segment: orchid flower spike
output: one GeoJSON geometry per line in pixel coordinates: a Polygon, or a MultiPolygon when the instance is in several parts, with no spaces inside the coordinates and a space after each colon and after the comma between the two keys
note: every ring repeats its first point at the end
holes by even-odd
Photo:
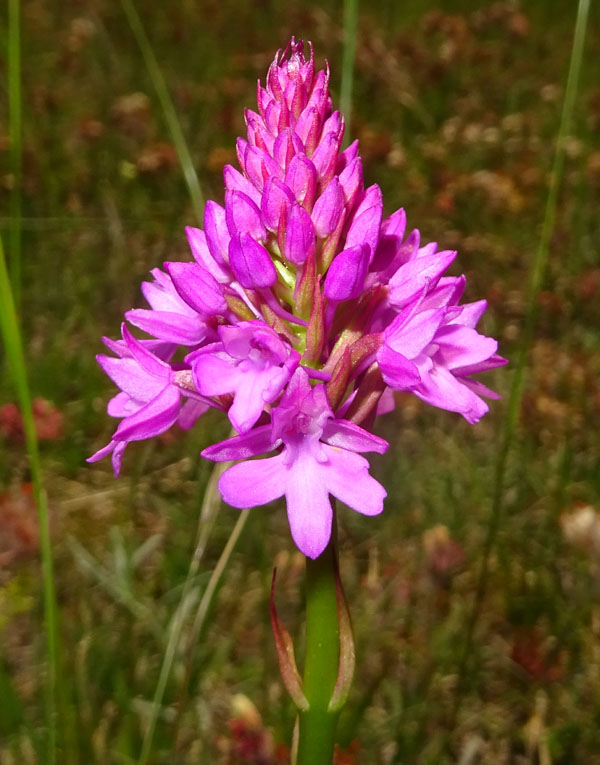
{"type": "Polygon", "coordinates": [[[120,341],[105,341],[114,356],[99,355],[98,363],[121,390],[108,404],[108,414],[121,420],[108,444],[88,459],[93,462],[111,453],[117,476],[127,443],[157,436],[176,424],[187,429],[210,407],[225,412],[238,435],[204,449],[203,457],[217,461],[240,460],[223,474],[218,485],[225,502],[239,508],[262,505],[285,496],[292,538],[305,555],[316,559],[329,543],[332,523],[331,495],[364,516],[381,513],[386,491],[370,474],[363,452],[385,453],[387,442],[370,432],[376,415],[393,410],[393,392],[405,391],[436,407],[459,413],[473,425],[489,410],[485,400],[499,397],[473,376],[505,364],[495,341],[475,329],[486,308],[485,301],[460,304],[466,278],[444,275],[457,254],[421,242],[419,231],[406,232],[406,215],[402,209],[384,218],[382,194],[377,184],[365,189],[357,141],[343,151],[344,117],[331,106],[328,69],[316,71],[312,45],[292,39],[284,51],[278,51],[257,94],[257,111],[246,110],[246,137],[236,141],[239,168],[224,167],[224,200],[206,203],[203,229],[187,228],[193,261],[165,263],[141,289],[149,307],[129,310],[125,319],[150,337],[136,340],[124,324],[120,341]]]}

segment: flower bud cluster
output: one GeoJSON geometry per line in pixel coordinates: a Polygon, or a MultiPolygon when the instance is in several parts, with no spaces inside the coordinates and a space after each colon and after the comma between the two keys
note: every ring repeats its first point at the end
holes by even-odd
{"type": "Polygon", "coordinates": [[[384,452],[388,444],[369,431],[376,415],[393,409],[393,391],[407,391],[435,406],[460,413],[473,424],[489,409],[480,396],[498,397],[472,376],[506,362],[496,354],[497,343],[474,329],[486,306],[485,301],[460,305],[466,278],[443,276],[457,253],[438,250],[436,244],[421,244],[418,230],[407,234],[403,209],[384,219],[382,196],[377,184],[364,189],[362,165],[356,141],[343,151],[344,117],[331,107],[328,70],[315,71],[312,45],[307,58],[303,43],[292,40],[284,52],[278,52],[269,69],[264,87],[258,84],[257,111],[246,110],[247,138],[236,141],[239,169],[224,167],[225,206],[210,200],[205,207],[204,229],[187,228],[193,262],[166,262],[141,289],[150,308],[127,311],[126,320],[151,337],[137,340],[123,324],[121,340],[104,340],[114,356],[99,355],[99,364],[121,390],[108,404],[108,413],[121,420],[109,444],[90,458],[93,462],[110,453],[117,476],[127,443],[156,436],[176,424],[189,429],[209,407],[225,412],[238,435],[206,449],[202,455],[211,460],[244,460],[224,473],[218,486],[226,502],[236,507],[259,506],[285,495],[292,536],[302,552],[314,558],[326,547],[331,530],[330,494],[364,515],[381,513],[386,490],[368,474],[369,464],[359,452],[384,452]],[[247,459],[269,452],[275,455],[258,461],[247,459]]]}

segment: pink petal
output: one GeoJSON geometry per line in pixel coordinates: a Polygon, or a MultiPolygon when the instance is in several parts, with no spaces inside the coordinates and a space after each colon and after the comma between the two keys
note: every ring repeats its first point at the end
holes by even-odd
{"type": "Polygon", "coordinates": [[[255,428],[245,434],[234,437],[208,447],[202,451],[201,456],[217,462],[244,459],[260,455],[273,450],[276,445],[271,436],[271,424],[266,424],[255,428]]]}
{"type": "Polygon", "coordinates": [[[260,206],[261,200],[261,194],[253,184],[249,180],[230,165],[225,165],[223,170],[224,184],[227,191],[240,191],[247,195],[257,206],[260,206]]]}
{"type": "Polygon", "coordinates": [[[460,413],[471,424],[475,424],[489,409],[486,403],[470,389],[443,367],[434,367],[429,374],[413,392],[420,398],[430,404],[447,410],[460,413]]]}
{"type": "Polygon", "coordinates": [[[435,356],[436,364],[442,364],[449,369],[468,367],[484,361],[494,355],[498,346],[497,340],[479,334],[476,330],[469,327],[457,325],[449,325],[441,328],[436,334],[435,343],[440,347],[435,356]]]}
{"type": "Polygon", "coordinates": [[[161,434],[170,428],[176,421],[179,414],[181,403],[181,396],[178,388],[172,385],[167,385],[161,393],[136,413],[122,420],[115,434],[115,440],[122,441],[143,440],[161,434]]]}
{"type": "Polygon", "coordinates": [[[326,447],[328,462],[327,468],[323,470],[329,492],[343,503],[362,514],[372,516],[381,513],[383,509],[383,501],[387,494],[384,488],[368,473],[369,467],[368,461],[361,456],[343,449],[338,449],[331,447],[326,447]]]}
{"type": "Polygon", "coordinates": [[[225,196],[226,218],[227,227],[231,236],[242,234],[247,232],[253,239],[262,241],[266,240],[266,231],[261,219],[260,211],[258,207],[247,195],[242,192],[236,191],[227,191],[225,196]]]}
{"type": "Polygon", "coordinates": [[[380,188],[375,184],[367,189],[361,202],[353,217],[346,239],[345,248],[349,248],[356,245],[367,244],[370,248],[370,260],[372,261],[377,247],[383,207],[382,194],[380,188]]]}
{"type": "Polygon", "coordinates": [[[277,232],[279,226],[281,221],[286,221],[288,217],[290,206],[295,199],[290,189],[283,183],[275,178],[269,178],[265,184],[260,204],[263,223],[271,232],[277,232]]]}
{"type": "Polygon", "coordinates": [[[210,407],[206,402],[193,399],[188,399],[181,408],[177,421],[180,428],[187,430],[191,428],[195,423],[210,407]]]}
{"type": "Polygon", "coordinates": [[[334,258],[327,272],[323,289],[323,293],[326,298],[339,302],[359,297],[362,293],[369,263],[370,249],[367,244],[358,244],[342,251],[334,258]]]}
{"type": "Polygon", "coordinates": [[[303,154],[297,154],[290,163],[286,172],[285,182],[295,196],[297,202],[310,211],[314,202],[317,180],[317,175],[316,170],[312,162],[303,154]]]}
{"type": "Polygon", "coordinates": [[[409,310],[399,315],[385,331],[385,344],[395,351],[410,359],[416,358],[433,339],[445,314],[444,309],[432,309],[411,315],[409,310]]]}
{"type": "Polygon", "coordinates": [[[240,376],[232,359],[225,358],[219,353],[199,353],[194,358],[192,365],[193,378],[198,392],[207,396],[220,395],[234,391],[240,376]]]}
{"type": "MultiPolygon", "coordinates": [[[[143,407],[145,402],[136,401],[133,399],[125,392],[120,392],[109,401],[107,407],[107,412],[109,416],[117,418],[124,418],[134,413],[143,407]]],[[[157,390],[155,396],[161,391],[157,390]]],[[[161,389],[164,384],[162,382],[161,389]]],[[[154,396],[149,397],[153,398],[154,396]]]]}
{"type": "Polygon", "coordinates": [[[195,318],[176,313],[138,309],[129,310],[125,315],[130,323],[160,339],[185,345],[195,345],[201,343],[206,336],[206,325],[199,315],[195,318]]]}
{"type": "Polygon", "coordinates": [[[345,200],[342,188],[337,177],[334,177],[316,202],[311,215],[317,237],[322,238],[327,237],[336,227],[344,210],[345,200]]]}
{"type": "Polygon", "coordinates": [[[122,336],[132,357],[137,361],[142,368],[151,374],[164,380],[168,380],[171,375],[171,367],[165,362],[155,356],[149,349],[133,336],[125,324],[121,325],[122,336]]]}
{"type": "Polygon", "coordinates": [[[220,266],[224,266],[227,262],[227,255],[230,236],[227,227],[225,210],[219,205],[211,200],[206,203],[204,214],[204,228],[207,245],[212,256],[220,266]]]}
{"type": "Polygon", "coordinates": [[[224,472],[219,481],[218,486],[224,501],[231,506],[239,508],[253,507],[266,504],[284,495],[286,471],[282,463],[282,457],[279,455],[275,457],[259,460],[246,461],[233,466],[224,472]]]}
{"type": "Polygon", "coordinates": [[[182,299],[193,309],[204,316],[212,316],[224,313],[228,309],[221,287],[215,278],[205,269],[196,263],[184,262],[166,262],[164,267],[171,277],[175,288],[182,299]]]}
{"type": "Polygon", "coordinates": [[[131,358],[119,359],[103,355],[99,355],[96,359],[103,370],[123,392],[136,401],[147,402],[156,396],[165,386],[165,379],[155,377],[141,368],[137,361],[131,358]]]}
{"type": "Polygon", "coordinates": [[[205,233],[200,229],[188,226],[185,230],[193,256],[197,263],[211,273],[218,282],[222,284],[228,284],[231,280],[229,272],[219,264],[212,255],[208,246],[205,233]]]}
{"type": "Polygon", "coordinates": [[[377,359],[383,378],[387,385],[396,390],[409,390],[418,385],[421,379],[417,366],[403,355],[393,350],[385,344],[378,350],[377,359]]]}
{"type": "Polygon", "coordinates": [[[326,547],[330,539],[333,513],[328,495],[328,490],[323,479],[321,466],[309,453],[298,457],[290,466],[288,470],[285,489],[287,504],[287,513],[292,537],[297,546],[303,554],[313,559],[317,558],[326,547]]]}
{"type": "Polygon", "coordinates": [[[433,255],[416,258],[401,266],[390,280],[390,286],[389,301],[391,305],[400,308],[404,306],[418,294],[426,284],[432,290],[443,273],[455,259],[457,253],[453,251],[437,253],[433,255]]]}
{"type": "Polygon", "coordinates": [[[254,375],[250,374],[240,375],[236,389],[234,401],[228,412],[228,416],[230,421],[236,430],[240,433],[245,433],[256,423],[263,411],[265,402],[262,396],[262,388],[260,375],[254,375]]]}
{"type": "Polygon", "coordinates": [[[273,285],[277,280],[277,273],[268,251],[252,237],[250,233],[245,232],[240,235],[234,235],[230,241],[229,258],[232,269],[241,286],[247,288],[268,287],[273,285]]]}
{"type": "Polygon", "coordinates": [[[333,420],[331,419],[326,422],[321,440],[333,447],[338,447],[355,452],[376,452],[382,454],[387,451],[389,444],[383,439],[371,433],[359,426],[346,420],[333,420]]]}
{"type": "Polygon", "coordinates": [[[315,231],[311,218],[304,208],[295,202],[292,206],[289,215],[285,232],[284,253],[285,258],[296,265],[302,265],[307,259],[315,250],[315,231]]]}

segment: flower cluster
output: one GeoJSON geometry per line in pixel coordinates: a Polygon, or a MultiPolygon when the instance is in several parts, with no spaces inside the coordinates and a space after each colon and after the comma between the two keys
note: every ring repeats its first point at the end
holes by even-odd
{"type": "Polygon", "coordinates": [[[121,390],[108,404],[108,414],[121,419],[110,443],[90,458],[93,462],[111,453],[117,476],[127,443],[156,436],[175,424],[188,429],[210,407],[224,411],[238,435],[205,449],[202,456],[215,461],[243,460],[223,473],[218,486],[226,502],[237,508],[261,505],[285,495],[292,536],[302,552],[315,559],[330,539],[332,512],[329,494],[364,515],[381,513],[386,490],[369,474],[369,464],[360,452],[384,452],[389,444],[369,431],[376,415],[393,409],[393,391],[411,392],[429,404],[459,413],[474,424],[489,410],[480,396],[498,397],[472,376],[506,363],[496,352],[497,342],[478,333],[475,328],[486,307],[485,301],[460,304],[466,278],[443,276],[457,253],[438,250],[436,244],[421,245],[418,230],[405,235],[406,219],[403,209],[382,220],[382,193],[376,184],[365,189],[357,141],[343,151],[344,117],[331,106],[328,71],[315,71],[313,51],[306,57],[303,43],[292,40],[284,52],[278,52],[268,71],[265,88],[258,84],[258,112],[246,110],[247,138],[236,141],[240,171],[229,165],[224,168],[225,203],[207,202],[203,229],[186,229],[194,261],[164,263],[141,288],[150,308],[127,311],[128,322],[152,337],[137,340],[123,324],[121,340],[104,340],[113,355],[99,355],[98,362],[121,390]],[[271,452],[266,459],[248,459],[271,452]]]}

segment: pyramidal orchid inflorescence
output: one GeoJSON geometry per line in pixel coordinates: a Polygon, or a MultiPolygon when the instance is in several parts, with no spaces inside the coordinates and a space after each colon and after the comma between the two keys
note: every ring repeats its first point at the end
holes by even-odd
{"type": "Polygon", "coordinates": [[[333,516],[329,494],[366,516],[381,513],[386,491],[369,473],[369,464],[360,452],[384,452],[389,444],[369,431],[376,415],[393,409],[392,391],[410,392],[431,405],[459,413],[474,424],[489,410],[482,397],[498,398],[472,375],[503,365],[495,340],[479,334],[475,328],[486,307],[485,301],[460,304],[466,277],[443,276],[457,253],[438,250],[436,244],[421,245],[418,230],[405,235],[406,217],[402,209],[383,219],[382,192],[376,184],[365,189],[357,141],[342,151],[344,117],[331,106],[328,70],[315,71],[312,45],[307,59],[303,43],[292,40],[284,52],[278,51],[267,75],[265,87],[258,84],[258,111],[246,110],[247,138],[236,141],[239,169],[224,167],[225,203],[207,202],[203,229],[186,229],[194,261],[164,263],[141,288],[150,308],[127,311],[126,320],[151,337],[137,340],[123,324],[121,340],[104,340],[113,356],[99,355],[99,365],[121,390],[108,404],[108,414],[121,420],[109,444],[89,458],[93,462],[111,453],[115,474],[119,474],[126,444],[159,435],[174,425],[189,429],[209,407],[225,412],[238,435],[205,449],[202,456],[213,461],[242,460],[223,473],[218,486],[225,501],[236,508],[257,506],[285,496],[292,537],[303,554],[315,559],[328,546],[333,516]]]}

